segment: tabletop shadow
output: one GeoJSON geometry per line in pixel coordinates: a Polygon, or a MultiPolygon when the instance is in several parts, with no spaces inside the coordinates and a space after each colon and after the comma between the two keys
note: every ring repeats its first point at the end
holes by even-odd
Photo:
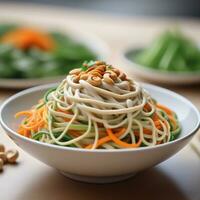
{"type": "Polygon", "coordinates": [[[29,199],[30,200],[36,199],[39,200],[55,200],[66,200],[70,199],[77,200],[75,199],[82,200],[109,200],[113,199],[117,200],[126,199],[139,199],[146,200],[144,199],[153,200],[159,199],[166,200],[172,199],[181,200],[188,200],[176,183],[170,178],[161,170],[157,168],[153,168],[139,174],[132,178],[122,182],[111,184],[88,184],[74,181],[67,178],[59,174],[54,170],[49,173],[41,178],[35,179],[31,184],[26,186],[24,191],[17,196],[16,199],[25,200],[29,199]]]}

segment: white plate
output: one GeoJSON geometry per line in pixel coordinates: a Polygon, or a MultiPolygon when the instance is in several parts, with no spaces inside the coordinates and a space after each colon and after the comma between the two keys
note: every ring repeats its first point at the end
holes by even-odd
{"type": "MultiPolygon", "coordinates": [[[[68,27],[67,24],[57,24],[49,23],[45,23],[45,21],[40,21],[38,18],[38,21],[34,20],[33,21],[19,18],[14,20],[13,18],[4,20],[2,20],[0,15],[0,23],[14,23],[31,26],[34,26],[46,31],[50,30],[55,30],[59,32],[64,33],[68,36],[74,40],[83,44],[91,50],[97,55],[97,59],[106,61],[110,55],[110,51],[108,45],[101,39],[97,36],[88,31],[88,32],[84,30],[83,31],[77,28],[76,26],[72,27],[68,27]]],[[[38,85],[56,82],[63,79],[66,75],[62,75],[64,76],[59,76],[43,78],[23,79],[0,78],[0,87],[3,88],[8,88],[21,89],[30,87],[38,85]]]]}
{"type": "Polygon", "coordinates": [[[169,158],[183,148],[192,138],[199,128],[200,122],[200,116],[198,111],[192,103],[183,97],[173,92],[159,87],[147,84],[143,84],[144,88],[156,99],[161,103],[167,106],[176,112],[182,127],[182,131],[178,139],[174,141],[152,147],[141,147],[137,149],[132,149],[106,150],[102,149],[92,150],[75,148],[65,147],[44,143],[27,138],[20,135],[16,132],[20,119],[16,120],[14,116],[16,112],[30,108],[33,105],[43,96],[46,90],[54,86],[56,86],[51,84],[51,85],[40,86],[23,91],[11,97],[2,105],[0,113],[0,122],[2,126],[7,133],[14,141],[18,145],[25,151],[34,157],[52,167],[57,169],[67,176],[74,179],[87,182],[98,182],[96,183],[114,182],[128,178],[138,172],[153,166],[169,158]]]}
{"type": "Polygon", "coordinates": [[[135,75],[137,75],[143,78],[152,82],[158,83],[183,85],[189,84],[200,83],[200,71],[198,72],[164,72],[147,67],[139,64],[128,58],[128,55],[131,53],[135,54],[143,48],[127,48],[126,50],[122,51],[121,56],[121,58],[127,68],[127,70],[131,72],[135,75]]]}

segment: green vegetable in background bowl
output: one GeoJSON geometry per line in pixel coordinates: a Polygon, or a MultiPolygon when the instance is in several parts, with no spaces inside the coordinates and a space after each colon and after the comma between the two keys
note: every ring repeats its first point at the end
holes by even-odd
{"type": "Polygon", "coordinates": [[[171,31],[167,31],[163,33],[157,38],[152,42],[150,46],[144,49],[139,51],[135,54],[129,55],[130,59],[144,66],[162,71],[184,72],[191,71],[200,71],[200,51],[198,47],[195,42],[188,38],[182,33],[178,30],[171,31]]]}
{"type": "Polygon", "coordinates": [[[37,29],[26,27],[22,27],[14,24],[1,24],[0,27],[0,78],[13,78],[17,79],[32,78],[37,78],[50,77],[62,75],[66,74],[72,69],[78,66],[85,60],[96,59],[97,55],[96,55],[87,47],[85,45],[75,41],[66,35],[62,33],[58,32],[51,32],[45,33],[37,29]]]}

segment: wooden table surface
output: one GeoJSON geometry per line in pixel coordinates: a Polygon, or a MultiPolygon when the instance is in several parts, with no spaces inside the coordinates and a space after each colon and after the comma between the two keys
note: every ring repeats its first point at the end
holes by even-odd
{"type": "MultiPolygon", "coordinates": [[[[198,156],[189,145],[180,152],[169,160],[130,179],[120,183],[104,185],[87,184],[76,182],[66,178],[53,169],[34,159],[20,149],[20,157],[18,165],[14,166],[5,166],[4,172],[0,174],[0,200],[19,200],[68,199],[83,199],[88,200],[97,199],[144,199],[153,200],[157,199],[194,200],[200,200],[200,160],[198,156]]],[[[190,35],[198,41],[200,33],[200,21],[192,19],[176,19],[132,18],[116,16],[109,16],[102,13],[85,12],[76,10],[69,10],[61,8],[57,9],[56,8],[28,5],[30,6],[0,4],[0,21],[5,19],[22,20],[29,22],[58,26],[75,26],[80,29],[83,29],[98,35],[108,44],[112,52],[109,59],[113,64],[122,63],[118,55],[126,46],[131,44],[140,45],[146,44],[162,30],[170,26],[179,25],[186,33],[190,35]]],[[[164,86],[183,95],[189,99],[200,109],[200,85],[191,86],[164,86]]],[[[2,130],[0,136],[0,142],[3,142],[6,146],[18,148],[6,135],[2,130]]],[[[0,89],[0,101],[17,92],[18,91],[10,90],[0,89]]],[[[135,79],[140,79],[132,74],[135,79]]]]}

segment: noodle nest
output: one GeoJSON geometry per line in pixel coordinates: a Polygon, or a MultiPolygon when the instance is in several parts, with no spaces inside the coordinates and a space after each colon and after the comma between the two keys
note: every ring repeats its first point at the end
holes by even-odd
{"type": "Polygon", "coordinates": [[[126,74],[116,68],[101,61],[92,61],[84,63],[80,68],[72,70],[62,82],[57,87],[50,90],[45,94],[44,98],[40,100],[38,104],[34,106],[29,110],[20,112],[16,114],[17,117],[22,116],[24,117],[19,127],[19,134],[42,142],[54,144],[62,146],[66,146],[90,149],[109,149],[132,148],[138,148],[144,146],[153,146],[171,141],[177,138],[181,130],[176,114],[168,108],[157,103],[141,85],[127,77],[126,74]]]}

